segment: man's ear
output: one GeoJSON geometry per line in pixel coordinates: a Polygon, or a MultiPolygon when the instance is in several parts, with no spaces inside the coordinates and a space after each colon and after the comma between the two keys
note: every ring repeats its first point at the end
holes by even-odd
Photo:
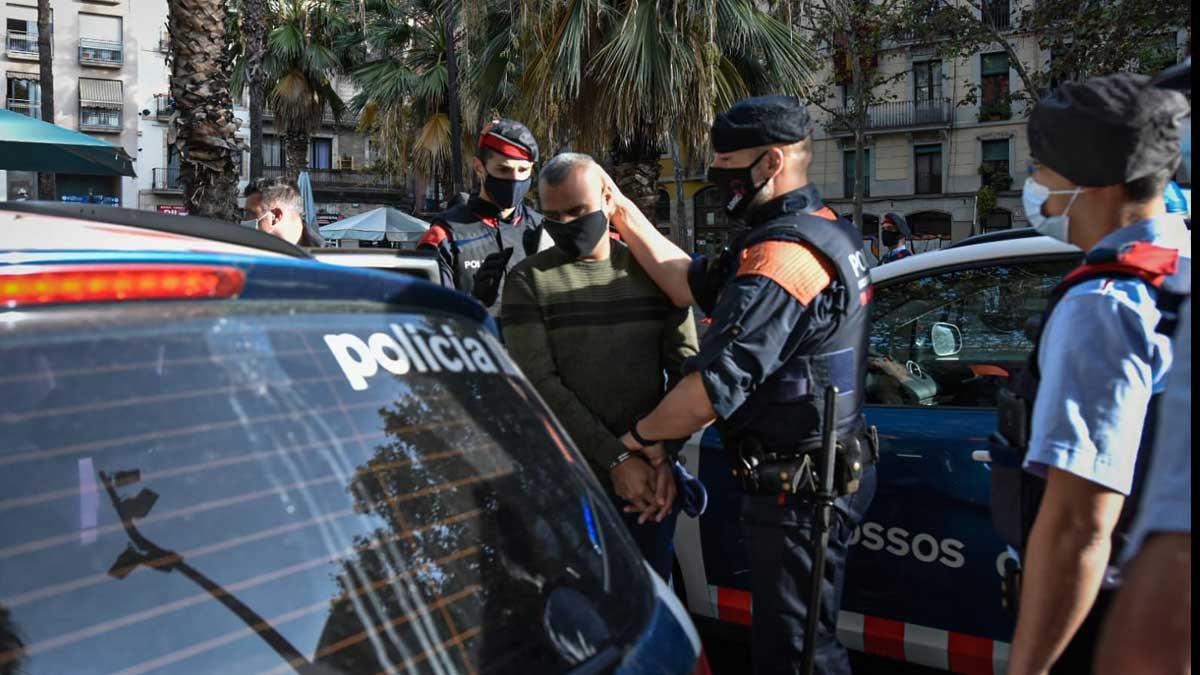
{"type": "Polygon", "coordinates": [[[486,175],[486,168],[482,161],[476,156],[473,160],[473,167],[475,172],[477,176],[481,181],[485,179],[486,175]]]}

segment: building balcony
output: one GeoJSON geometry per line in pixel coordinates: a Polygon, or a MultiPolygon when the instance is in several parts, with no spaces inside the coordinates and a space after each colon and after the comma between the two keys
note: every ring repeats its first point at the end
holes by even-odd
{"type": "MultiPolygon", "coordinates": [[[[948,126],[954,119],[954,108],[949,98],[928,100],[881,102],[868,107],[865,132],[872,133],[941,127],[948,126]]],[[[854,109],[848,107],[836,109],[834,119],[826,123],[829,133],[834,136],[850,135],[853,131],[847,122],[854,109]]]]}
{"type": "Polygon", "coordinates": [[[87,132],[112,133],[121,133],[123,130],[121,110],[107,108],[80,108],[79,130],[87,132]]]}
{"type": "Polygon", "coordinates": [[[177,167],[168,167],[166,168],[153,168],[152,173],[153,182],[152,187],[152,191],[163,193],[181,193],[183,188],[180,169],[177,167]]]}
{"type": "Polygon", "coordinates": [[[19,99],[9,98],[6,103],[6,109],[10,111],[36,118],[40,118],[41,106],[40,101],[34,101],[19,99]]]}
{"type": "MultiPolygon", "coordinates": [[[[386,173],[355,170],[331,169],[311,169],[307,169],[315,193],[366,193],[401,192],[405,190],[404,180],[395,178],[386,173]]],[[[276,178],[283,174],[282,167],[264,167],[264,178],[276,178]]]]}
{"type": "Polygon", "coordinates": [[[156,117],[160,120],[164,120],[170,117],[176,110],[173,98],[170,95],[164,94],[155,95],[155,111],[156,117]]]}
{"type": "Polygon", "coordinates": [[[38,33],[30,33],[22,31],[7,30],[6,53],[9,58],[24,60],[37,60],[39,56],[38,33]]]}
{"type": "Polygon", "coordinates": [[[159,34],[157,47],[157,51],[164,53],[169,53],[171,44],[169,32],[163,29],[159,34]]]}
{"type": "Polygon", "coordinates": [[[982,13],[981,18],[989,25],[998,30],[1009,30],[1012,26],[1010,4],[1009,0],[986,0],[981,5],[982,13]]]}
{"type": "Polygon", "coordinates": [[[104,41],[91,38],[79,38],[79,65],[119,68],[123,66],[123,44],[119,42],[104,41]]]}

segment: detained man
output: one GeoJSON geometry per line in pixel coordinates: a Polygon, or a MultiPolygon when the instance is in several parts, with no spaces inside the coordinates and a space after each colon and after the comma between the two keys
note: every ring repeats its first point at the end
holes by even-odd
{"type": "MultiPolygon", "coordinates": [[[[671,576],[674,526],[679,506],[694,517],[704,509],[704,489],[675,462],[665,462],[654,468],[643,456],[628,451],[619,439],[639,418],[653,410],[680,376],[684,362],[697,353],[696,327],[689,308],[677,308],[638,265],[625,245],[609,235],[609,221],[615,205],[598,166],[589,156],[567,152],[552,159],[538,175],[545,229],[556,245],[525,259],[512,270],[502,295],[501,324],[509,352],[561,422],[615,503],[625,511],[626,524],[646,559],[664,580],[671,576]]],[[[666,442],[668,454],[677,453],[680,442],[666,442]]]]}
{"type": "Polygon", "coordinates": [[[245,217],[244,226],[255,228],[296,245],[304,247],[324,247],[324,239],[315,228],[307,227],[303,219],[303,204],[298,187],[294,182],[279,178],[249,184],[245,190],[245,217]]]}

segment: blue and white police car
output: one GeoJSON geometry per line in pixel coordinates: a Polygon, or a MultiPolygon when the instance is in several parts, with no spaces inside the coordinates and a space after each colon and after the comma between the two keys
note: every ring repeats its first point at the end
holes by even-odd
{"type": "Polygon", "coordinates": [[[0,670],[32,675],[101,672],[373,674],[378,673],[708,673],[696,631],[675,595],[643,564],[626,529],[571,442],[500,347],[492,319],[470,298],[410,277],[316,262],[307,253],[264,234],[213,221],[82,206],[19,203],[0,206],[0,670]]]}
{"type": "MultiPolygon", "coordinates": [[[[987,437],[996,428],[996,393],[1034,347],[1024,332],[1028,319],[1040,315],[1054,286],[1083,258],[1080,250],[1026,230],[985,236],[874,268],[875,298],[866,415],[878,427],[882,444],[877,495],[861,526],[853,533],[838,637],[849,649],[960,673],[1004,674],[1014,618],[1002,605],[1001,581],[1010,556],[991,524],[987,437]]],[[[717,435],[712,429],[693,438],[684,450],[687,463],[708,487],[711,503],[700,520],[680,519],[676,536],[678,570],[687,607],[696,616],[745,625],[752,619],[748,561],[738,520],[739,497],[717,435]]]]}

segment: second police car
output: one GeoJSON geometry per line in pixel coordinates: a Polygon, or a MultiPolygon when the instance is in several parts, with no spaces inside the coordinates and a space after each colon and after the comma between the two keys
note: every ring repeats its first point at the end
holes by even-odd
{"type": "MultiPolygon", "coordinates": [[[[874,268],[875,298],[867,392],[869,422],[878,427],[882,444],[877,495],[862,525],[853,534],[838,636],[849,649],[964,674],[1004,673],[1014,616],[1002,606],[1002,578],[1011,557],[992,526],[987,439],[996,426],[996,393],[1034,347],[1024,332],[1027,321],[1041,312],[1053,287],[1082,260],[1080,250],[1025,230],[979,239],[874,268]]],[[[740,498],[715,429],[695,436],[685,449],[686,462],[709,488],[710,506],[700,520],[680,519],[676,535],[678,569],[687,605],[692,614],[735,624],[748,624],[752,617],[748,562],[738,518],[740,498]]]]}

